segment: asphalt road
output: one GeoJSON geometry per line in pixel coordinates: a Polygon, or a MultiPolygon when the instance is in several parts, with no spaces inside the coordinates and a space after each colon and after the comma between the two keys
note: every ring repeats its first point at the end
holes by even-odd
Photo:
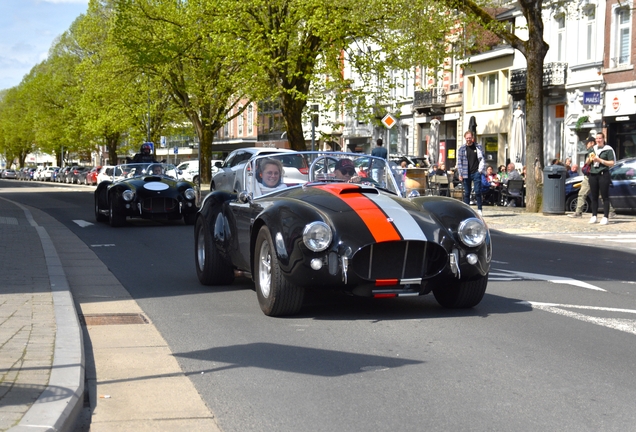
{"type": "Polygon", "coordinates": [[[200,286],[194,270],[193,228],[179,223],[166,225],[141,221],[117,230],[94,222],[92,195],[82,186],[75,192],[43,184],[41,193],[12,194],[11,199],[46,211],[67,226],[93,250],[132,295],[169,344],[178,361],[217,418],[223,431],[345,431],[498,430],[621,431],[636,430],[636,285],[633,281],[635,254],[527,238],[494,235],[494,261],[486,297],[475,309],[462,311],[440,309],[433,297],[375,300],[314,293],[299,315],[292,318],[269,318],[261,314],[251,282],[244,279],[222,289],[200,286]]]}

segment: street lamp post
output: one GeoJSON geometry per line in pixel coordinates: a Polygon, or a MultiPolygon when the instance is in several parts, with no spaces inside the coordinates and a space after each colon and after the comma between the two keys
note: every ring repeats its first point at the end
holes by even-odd
{"type": "Polygon", "coordinates": [[[312,153],[315,149],[315,128],[318,122],[318,105],[313,104],[315,105],[311,105],[311,110],[312,114],[311,117],[312,131],[311,148],[312,153]]]}
{"type": "Polygon", "coordinates": [[[149,75],[147,75],[147,102],[148,106],[147,117],[147,138],[146,142],[150,142],[150,132],[151,128],[150,121],[150,107],[151,103],[150,98],[150,93],[149,89],[150,85],[149,75]]]}

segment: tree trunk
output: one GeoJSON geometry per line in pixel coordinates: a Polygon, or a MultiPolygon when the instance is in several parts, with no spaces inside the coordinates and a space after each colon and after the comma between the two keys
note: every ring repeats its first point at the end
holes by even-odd
{"type": "Polygon", "coordinates": [[[549,47],[543,40],[543,25],[541,11],[541,2],[525,0],[521,2],[523,7],[527,8],[524,14],[528,22],[529,40],[524,44],[526,49],[521,52],[525,55],[527,62],[526,103],[526,167],[527,171],[526,180],[526,211],[535,213],[540,211],[542,207],[543,195],[542,183],[543,185],[544,138],[543,68],[545,57],[549,47]]]}
{"type": "Polygon", "coordinates": [[[117,152],[119,141],[119,134],[106,134],[104,138],[105,138],[108,151],[109,159],[109,165],[117,165],[118,161],[117,156],[117,152]]]}
{"type": "Polygon", "coordinates": [[[306,151],[307,148],[302,127],[302,114],[306,105],[306,101],[292,98],[294,97],[284,93],[281,99],[281,110],[285,122],[287,134],[287,138],[290,144],[291,149],[297,151],[306,151]]]}

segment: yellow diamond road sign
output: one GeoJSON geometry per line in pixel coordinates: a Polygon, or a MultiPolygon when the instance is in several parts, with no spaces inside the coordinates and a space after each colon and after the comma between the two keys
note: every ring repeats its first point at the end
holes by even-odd
{"type": "Polygon", "coordinates": [[[397,120],[390,114],[386,114],[381,121],[388,129],[390,129],[396,124],[397,120]]]}

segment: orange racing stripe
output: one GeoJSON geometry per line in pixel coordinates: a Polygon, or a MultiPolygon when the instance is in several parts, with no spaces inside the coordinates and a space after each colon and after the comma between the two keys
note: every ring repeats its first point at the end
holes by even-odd
{"type": "Polygon", "coordinates": [[[356,212],[364,222],[377,243],[382,242],[403,240],[401,236],[393,224],[388,219],[386,214],[371,200],[359,192],[349,192],[341,194],[342,190],[357,188],[358,190],[359,186],[351,184],[344,185],[340,184],[319,185],[318,187],[340,198],[356,212]]]}

